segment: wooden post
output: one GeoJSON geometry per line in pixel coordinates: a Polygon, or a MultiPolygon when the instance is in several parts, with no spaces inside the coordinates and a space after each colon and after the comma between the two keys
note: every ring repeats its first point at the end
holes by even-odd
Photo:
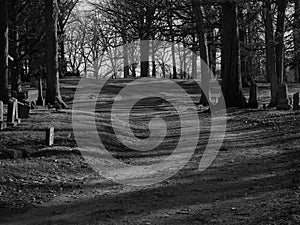
{"type": "Polygon", "coordinates": [[[54,131],[55,133],[54,127],[49,127],[51,128],[47,128],[46,131],[46,146],[51,147],[54,145],[54,138],[55,134],[54,131]]]}

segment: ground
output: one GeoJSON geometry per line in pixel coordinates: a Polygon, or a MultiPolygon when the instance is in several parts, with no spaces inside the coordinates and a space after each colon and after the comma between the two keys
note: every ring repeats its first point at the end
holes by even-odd
{"type": "MultiPolygon", "coordinates": [[[[119,185],[105,179],[97,174],[85,161],[78,150],[72,133],[71,110],[56,111],[37,107],[31,114],[29,119],[23,120],[22,125],[0,132],[0,149],[17,150],[23,154],[23,159],[0,159],[0,224],[57,224],[61,225],[70,224],[250,224],[300,224],[300,111],[278,111],[274,109],[242,110],[234,109],[228,110],[228,126],[225,141],[214,163],[204,172],[198,172],[198,166],[201,153],[205,146],[206,132],[206,121],[210,120],[208,113],[199,110],[199,116],[204,122],[204,131],[194,155],[186,167],[173,177],[161,183],[142,188],[119,185]],[[47,148],[44,143],[46,127],[53,125],[56,130],[55,147],[47,148]]],[[[133,157],[112,144],[115,156],[129,163],[151,162],[155,158],[160,158],[160,152],[152,152],[141,157],[133,157]]],[[[63,83],[63,94],[66,100],[71,100],[76,82],[66,79],[63,83]]],[[[269,101],[269,93],[267,85],[260,85],[259,98],[261,104],[269,101]]],[[[290,94],[300,90],[298,86],[292,85],[290,94]]]]}

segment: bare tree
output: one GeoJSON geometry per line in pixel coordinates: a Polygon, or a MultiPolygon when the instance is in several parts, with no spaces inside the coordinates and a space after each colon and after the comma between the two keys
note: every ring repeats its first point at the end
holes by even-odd
{"type": "Polygon", "coordinates": [[[60,73],[63,74],[65,73],[67,68],[65,56],[65,30],[71,16],[73,10],[79,1],[80,0],[57,0],[59,9],[58,20],[58,27],[59,47],[60,55],[59,53],[60,65],[60,73]]]}
{"type": "Polygon", "coordinates": [[[81,15],[75,14],[73,16],[76,21],[71,24],[66,28],[65,35],[65,42],[66,60],[68,68],[71,72],[76,73],[78,69],[79,71],[81,67],[84,63],[84,70],[86,73],[87,69],[87,57],[85,53],[86,47],[85,48],[87,28],[86,20],[81,17],[81,15]]]}
{"type": "Polygon", "coordinates": [[[109,43],[108,36],[108,27],[105,27],[104,24],[102,16],[99,12],[90,12],[86,17],[86,33],[85,50],[86,59],[91,66],[95,78],[99,78],[101,66],[102,66],[104,59],[104,55],[105,51],[107,51],[109,43]]]}

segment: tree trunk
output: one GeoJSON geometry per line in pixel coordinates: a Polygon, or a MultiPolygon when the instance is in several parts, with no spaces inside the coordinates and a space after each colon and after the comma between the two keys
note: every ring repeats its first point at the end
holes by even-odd
{"type": "Polygon", "coordinates": [[[156,63],[155,59],[156,53],[155,45],[156,43],[154,35],[153,36],[151,44],[151,55],[152,61],[151,59],[152,63],[152,77],[155,78],[156,76],[156,63]]]}
{"type": "Polygon", "coordinates": [[[22,91],[21,72],[21,67],[19,53],[19,35],[17,23],[18,20],[17,15],[17,1],[15,0],[16,1],[12,1],[12,15],[11,19],[12,29],[13,42],[11,44],[11,54],[13,58],[13,60],[11,72],[11,91],[17,93],[17,94],[21,92],[22,91]]]}
{"type": "Polygon", "coordinates": [[[247,42],[246,28],[244,27],[240,27],[239,31],[239,35],[241,50],[240,49],[241,55],[240,53],[241,67],[242,85],[244,87],[249,87],[248,78],[248,74],[249,70],[248,69],[247,54],[245,46],[246,46],[247,42]]]}
{"type": "Polygon", "coordinates": [[[216,65],[217,55],[217,51],[216,44],[212,43],[214,42],[214,29],[211,29],[208,34],[208,39],[210,40],[210,44],[208,45],[209,59],[209,65],[211,70],[214,76],[216,73],[216,65]]]}
{"type": "MultiPolygon", "coordinates": [[[[193,49],[192,62],[192,71],[191,78],[196,78],[197,76],[197,52],[195,48],[193,49]]],[[[196,38],[194,34],[193,39],[193,45],[196,45],[196,38]]]]}
{"type": "Polygon", "coordinates": [[[28,59],[29,57],[28,62],[28,73],[30,76],[31,77],[35,74],[36,70],[35,72],[36,69],[34,65],[34,57],[35,57],[33,53],[30,53],[28,59]]]}
{"type": "Polygon", "coordinates": [[[47,79],[46,100],[46,104],[54,104],[56,100],[63,104],[61,97],[60,92],[59,78],[58,63],[58,47],[57,30],[58,8],[57,0],[45,0],[45,13],[46,31],[47,41],[46,45],[47,53],[47,79]]]}
{"type": "Polygon", "coordinates": [[[183,79],[183,60],[184,50],[180,48],[182,47],[180,46],[181,45],[177,46],[178,57],[179,63],[179,71],[180,71],[179,75],[179,79],[183,79]]]}
{"type": "Polygon", "coordinates": [[[177,79],[177,71],[176,58],[175,43],[175,38],[173,34],[171,34],[172,36],[171,51],[172,49],[172,67],[173,75],[173,79],[177,79]]]}
{"type": "MultiPolygon", "coordinates": [[[[173,75],[172,77],[173,79],[177,79],[177,69],[176,60],[175,43],[175,37],[173,27],[173,20],[172,9],[169,9],[168,21],[169,31],[171,41],[171,45],[172,61],[172,71],[173,75]]],[[[172,4],[172,1],[169,3],[172,4]]]]}
{"type": "Polygon", "coordinates": [[[272,8],[271,6],[272,6],[271,0],[266,0],[265,3],[265,7],[266,13],[265,11],[266,23],[266,30],[265,34],[266,38],[266,69],[267,77],[270,77],[271,87],[271,101],[269,105],[269,107],[275,107],[277,104],[277,94],[279,87],[279,83],[276,71],[276,61],[275,44],[274,35],[273,20],[273,16],[271,12],[272,8]]]}
{"type": "Polygon", "coordinates": [[[149,39],[145,38],[141,40],[140,48],[141,66],[141,77],[149,77],[149,60],[150,48],[150,44],[149,39]]]}
{"type": "Polygon", "coordinates": [[[131,65],[132,77],[136,78],[136,67],[135,52],[135,47],[131,47],[130,50],[130,57],[131,63],[130,63],[131,65]]]}
{"type": "Polygon", "coordinates": [[[241,77],[240,68],[240,57],[239,40],[238,31],[237,10],[236,3],[230,1],[226,1],[222,6],[223,12],[223,26],[222,39],[223,43],[222,54],[222,89],[225,100],[227,107],[238,107],[242,108],[246,107],[247,103],[242,91],[241,77]]]}
{"type": "Polygon", "coordinates": [[[278,8],[277,25],[275,39],[276,46],[275,44],[276,58],[276,71],[278,79],[280,84],[284,82],[284,42],[285,22],[285,15],[287,4],[287,0],[278,0],[277,2],[278,8]]]}
{"type": "MultiPolygon", "coordinates": [[[[247,67],[248,81],[250,80],[251,82],[255,80],[254,67],[253,60],[253,56],[251,52],[248,54],[247,67]]],[[[253,36],[253,27],[249,26],[251,27],[248,27],[247,38],[246,37],[247,43],[251,43],[254,37],[253,36]]],[[[259,71],[261,75],[261,60],[259,60],[259,71]]]]}
{"type": "Polygon", "coordinates": [[[300,0],[295,0],[295,24],[294,37],[295,55],[295,80],[300,83],[300,0]]]}
{"type": "Polygon", "coordinates": [[[197,69],[197,53],[195,52],[193,52],[192,59],[192,73],[190,78],[194,79],[195,77],[196,79],[197,69]]]}
{"type": "Polygon", "coordinates": [[[67,66],[65,54],[65,33],[63,29],[59,31],[60,41],[59,46],[60,44],[60,63],[59,68],[60,66],[59,70],[61,77],[67,72],[67,66]]]}
{"type": "Polygon", "coordinates": [[[199,42],[200,51],[201,65],[201,85],[202,91],[203,93],[201,97],[200,104],[207,106],[208,102],[207,98],[209,93],[209,87],[210,77],[209,66],[208,49],[204,31],[204,28],[203,15],[201,7],[200,0],[191,0],[193,12],[195,16],[196,28],[198,36],[199,42]]]}
{"type": "Polygon", "coordinates": [[[183,79],[186,79],[187,71],[187,54],[188,54],[186,50],[186,46],[184,44],[183,54],[184,52],[183,59],[183,75],[182,73],[183,79]]]}
{"type": "Polygon", "coordinates": [[[161,64],[162,76],[164,78],[166,78],[166,71],[165,64],[163,63],[161,64]]]}
{"type": "Polygon", "coordinates": [[[126,35],[123,35],[122,40],[123,38],[123,52],[124,62],[123,60],[124,66],[124,78],[128,78],[129,77],[130,69],[129,65],[128,52],[128,46],[127,39],[126,35]]]}
{"type": "Polygon", "coordinates": [[[8,92],[8,19],[7,4],[7,0],[3,0],[1,4],[0,11],[0,101],[2,101],[5,103],[7,103],[9,99],[8,92]]]}

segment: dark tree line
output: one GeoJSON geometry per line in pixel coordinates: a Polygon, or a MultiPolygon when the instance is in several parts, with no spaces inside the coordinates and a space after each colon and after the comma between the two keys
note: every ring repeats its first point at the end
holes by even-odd
{"type": "MultiPolygon", "coordinates": [[[[221,69],[222,87],[227,106],[234,106],[243,107],[247,104],[242,92],[242,85],[246,85],[256,79],[256,75],[265,74],[265,80],[271,82],[272,98],[269,106],[276,106],[277,102],[276,96],[280,84],[286,81],[286,74],[288,66],[294,70],[295,81],[299,83],[299,34],[299,1],[278,0],[274,1],[231,1],[221,0],[217,1],[189,0],[182,1],[162,0],[156,5],[150,1],[122,1],[107,0],[107,1],[93,4],[95,10],[100,10],[105,17],[105,21],[118,34],[122,37],[127,37],[126,41],[138,39],[149,39],[153,38],[175,42],[184,42],[188,48],[198,51],[203,62],[210,65],[212,70],[216,72],[217,51],[221,56],[221,69]],[[295,37],[284,36],[291,30],[295,37]],[[140,6],[143,10],[138,10],[140,6]],[[119,28],[127,27],[123,30],[119,28]]],[[[141,54],[143,58],[149,58],[149,46],[143,46],[141,54]]],[[[142,76],[149,76],[149,65],[145,66],[141,63],[142,76]]],[[[175,66],[173,66],[173,78],[179,78],[175,66]]],[[[203,88],[208,87],[208,81],[203,79],[203,88]]],[[[127,71],[124,75],[129,76],[127,71]]],[[[203,70],[201,74],[206,74],[203,70]]]]}
{"type": "Polygon", "coordinates": [[[53,70],[58,70],[58,64],[57,51],[60,50],[60,63],[61,73],[67,72],[63,69],[65,64],[64,55],[64,30],[69,20],[71,12],[79,0],[65,0],[53,1],[41,0],[37,1],[21,0],[5,0],[1,7],[1,57],[0,80],[1,78],[0,95],[0,99],[7,103],[9,94],[8,88],[11,83],[11,92],[19,94],[22,90],[22,82],[27,81],[33,76],[40,76],[45,77],[47,71],[47,102],[54,103],[54,94],[59,98],[59,88],[54,88],[57,84],[56,74],[53,70]],[[55,32],[55,38],[50,31],[50,29],[55,32]],[[60,44],[60,48],[56,48],[58,41],[60,44]],[[56,61],[49,65],[51,60],[56,61]]]}
{"type": "MultiPolygon", "coordinates": [[[[180,72],[176,66],[176,43],[183,43],[184,47],[198,53],[203,63],[209,65],[210,69],[222,79],[222,87],[227,106],[232,107],[246,107],[246,102],[242,92],[242,86],[262,76],[266,81],[271,83],[272,99],[269,106],[276,106],[278,86],[287,80],[288,73],[294,71],[295,82],[300,82],[300,37],[300,0],[235,1],[223,0],[185,0],[181,1],[169,0],[107,0],[99,2],[90,3],[91,10],[79,15],[75,8],[79,0],[40,0],[36,1],[22,0],[3,0],[0,18],[1,41],[0,74],[0,99],[7,102],[8,98],[8,84],[11,84],[11,91],[21,92],[21,83],[38,74],[46,78],[47,88],[46,101],[52,103],[56,98],[60,99],[59,86],[59,77],[66,73],[68,68],[75,72],[81,69],[86,74],[89,64],[93,65],[96,76],[101,66],[103,54],[110,49],[114,49],[119,46],[123,46],[123,58],[125,66],[123,77],[136,76],[136,66],[134,62],[134,54],[125,44],[138,40],[145,40],[140,48],[141,70],[141,77],[156,76],[158,67],[162,67],[162,72],[165,77],[166,69],[164,64],[156,65],[154,59],[155,43],[147,40],[163,40],[173,43],[171,53],[172,67],[170,71],[173,79],[184,78],[184,72],[187,66],[185,52],[180,57],[180,72]]],[[[192,60],[192,74],[207,74],[206,67],[201,65],[201,71],[197,71],[197,61],[194,56],[192,60]]],[[[204,89],[209,87],[209,79],[202,79],[202,85],[204,89]]],[[[205,97],[200,103],[207,104],[205,97]]],[[[112,73],[117,73],[113,67],[112,73]]]]}

